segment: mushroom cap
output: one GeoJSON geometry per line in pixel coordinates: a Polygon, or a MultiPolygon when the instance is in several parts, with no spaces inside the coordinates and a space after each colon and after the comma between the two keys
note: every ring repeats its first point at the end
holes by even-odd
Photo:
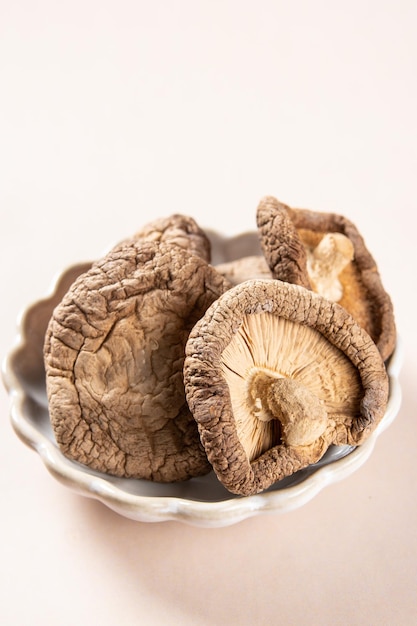
{"type": "Polygon", "coordinates": [[[182,374],[185,344],[191,329],[208,307],[230,284],[200,257],[191,254],[178,245],[160,242],[145,242],[134,239],[116,247],[77,279],[54,312],[48,327],[44,349],[50,417],[57,442],[65,455],[96,470],[119,476],[171,482],[206,473],[211,469],[200,442],[196,424],[186,404],[182,374]]]}
{"type": "Polygon", "coordinates": [[[159,218],[150,222],[144,226],[135,234],[134,239],[138,241],[146,241],[158,243],[167,243],[174,244],[203,259],[209,263],[211,259],[211,246],[209,238],[192,217],[180,214],[174,214],[168,217],[159,218]]]}
{"type": "Polygon", "coordinates": [[[272,278],[270,269],[269,268],[264,257],[260,255],[252,255],[243,257],[216,265],[216,270],[226,278],[231,284],[236,285],[251,279],[265,279],[272,278]]]}
{"type": "Polygon", "coordinates": [[[266,259],[274,277],[280,280],[301,285],[310,289],[310,282],[307,270],[307,258],[306,251],[290,218],[286,206],[271,196],[267,196],[259,203],[256,216],[261,245],[266,259]]]}
{"type": "MultiPolygon", "coordinates": [[[[319,212],[303,209],[292,208],[280,202],[275,197],[267,196],[260,201],[258,208],[258,215],[269,215],[268,220],[264,219],[264,225],[258,230],[263,243],[264,252],[271,268],[275,267],[275,277],[281,280],[303,284],[303,282],[287,278],[286,271],[280,272],[280,265],[275,263],[268,250],[268,240],[277,235],[274,223],[274,215],[279,215],[281,221],[283,212],[292,225],[292,238],[297,237],[307,255],[307,268],[316,262],[321,242],[330,234],[340,234],[347,238],[353,249],[353,257],[349,262],[349,257],[352,253],[347,243],[339,245],[338,253],[333,258],[327,269],[338,262],[340,249],[345,254],[347,261],[338,276],[339,285],[336,290],[341,286],[341,296],[338,303],[345,308],[368,333],[377,345],[383,360],[387,360],[394,350],[396,341],[396,329],[392,301],[383,286],[376,262],[368,250],[363,239],[356,226],[344,216],[333,213],[319,212]]],[[[309,275],[311,287],[326,297],[334,298],[334,287],[327,291],[326,281],[323,272],[315,276],[309,275]]],[[[298,263],[304,273],[306,261],[303,255],[298,258],[298,263]]],[[[330,238],[330,248],[339,239],[337,235],[330,238]]],[[[290,249],[299,251],[299,245],[292,243],[290,249]]]]}
{"type": "Polygon", "coordinates": [[[318,460],[332,443],[358,445],[366,439],[384,415],[388,396],[388,381],[384,363],[373,341],[344,308],[303,287],[276,280],[251,280],[233,287],[214,302],[191,332],[186,347],[184,378],[187,402],[198,424],[201,439],[210,462],[219,479],[227,489],[236,494],[248,495],[260,492],[282,478],[318,460]]]}

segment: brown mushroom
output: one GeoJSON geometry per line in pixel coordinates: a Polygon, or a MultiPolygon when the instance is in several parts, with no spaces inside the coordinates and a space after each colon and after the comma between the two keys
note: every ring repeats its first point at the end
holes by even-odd
{"type": "Polygon", "coordinates": [[[363,238],[353,223],[343,216],[331,213],[323,213],[302,209],[293,209],[281,203],[275,198],[269,196],[262,199],[257,210],[259,232],[266,260],[277,279],[308,286],[328,299],[336,301],[347,310],[375,341],[384,361],[392,354],[396,341],[396,330],[392,302],[383,286],[376,263],[366,247],[363,238]],[[290,274],[284,262],[277,262],[277,242],[279,240],[280,259],[292,258],[292,267],[297,268],[290,274]],[[280,235],[278,231],[281,224],[285,224],[280,235]]]}
{"type": "Polygon", "coordinates": [[[303,287],[276,280],[251,280],[232,288],[216,300],[192,330],[187,343],[184,376],[187,401],[197,423],[204,448],[218,478],[229,491],[243,495],[258,493],[284,477],[319,460],[331,444],[359,445],[369,436],[384,415],[388,394],[388,381],[384,363],[373,341],[344,308],[303,287]]]}
{"type": "MultiPolygon", "coordinates": [[[[166,482],[176,481],[207,473],[211,469],[200,441],[196,424],[186,404],[182,374],[185,344],[191,329],[212,302],[231,285],[205,261],[174,242],[166,243],[156,236],[156,241],[144,241],[143,234],[118,246],[77,279],[54,312],[48,328],[44,350],[50,417],[56,439],[63,453],[69,458],[97,470],[118,476],[166,482]]],[[[185,235],[177,232],[175,238],[186,244],[185,235]]]]}
{"type": "Polygon", "coordinates": [[[232,261],[221,263],[215,266],[217,271],[227,279],[231,284],[236,285],[250,279],[263,279],[272,277],[271,272],[263,256],[258,255],[240,257],[232,261]]]}

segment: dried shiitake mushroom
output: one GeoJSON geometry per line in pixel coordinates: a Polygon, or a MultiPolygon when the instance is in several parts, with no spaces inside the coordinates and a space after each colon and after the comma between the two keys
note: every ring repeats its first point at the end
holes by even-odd
{"type": "Polygon", "coordinates": [[[231,286],[207,261],[209,253],[205,237],[192,220],[176,216],[168,223],[153,225],[143,230],[133,239],[122,242],[77,279],[54,312],[47,331],[44,350],[50,417],[57,442],[66,456],[91,468],[118,476],[172,482],[207,473],[211,469],[200,441],[196,424],[186,404],[183,381],[184,347],[190,331],[212,302],[231,286]]]}
{"type": "Polygon", "coordinates": [[[344,308],[303,287],[278,280],[249,280],[230,289],[214,302],[191,332],[186,347],[184,378],[187,401],[197,423],[204,448],[218,478],[229,491],[243,496],[258,493],[284,477],[319,460],[331,444],[360,444],[369,436],[384,415],[388,394],[388,381],[384,363],[372,339],[344,308]]]}
{"type": "Polygon", "coordinates": [[[222,263],[215,266],[217,271],[221,274],[234,285],[236,285],[251,279],[266,279],[271,278],[271,272],[264,257],[259,255],[252,255],[239,258],[232,261],[222,263]]]}
{"type": "Polygon", "coordinates": [[[267,196],[260,201],[257,211],[257,222],[263,251],[274,278],[308,287],[330,300],[335,301],[345,308],[370,335],[377,345],[384,360],[392,354],[396,340],[396,333],[392,302],[382,284],[376,263],[366,247],[363,239],[354,224],[343,216],[331,213],[323,213],[300,209],[294,209],[283,204],[273,197],[267,196]]]}

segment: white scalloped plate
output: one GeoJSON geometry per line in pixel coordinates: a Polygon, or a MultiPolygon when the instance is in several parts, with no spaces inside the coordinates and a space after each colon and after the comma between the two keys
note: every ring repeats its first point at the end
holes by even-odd
{"type": "MultiPolygon", "coordinates": [[[[143,480],[121,479],[91,470],[64,457],[57,446],[50,424],[45,386],[45,374],[43,360],[43,345],[46,328],[53,310],[76,277],[91,265],[84,263],[69,268],[58,277],[49,296],[32,304],[22,315],[18,324],[18,333],[14,347],[3,362],[3,381],[9,392],[11,424],[21,440],[37,452],[51,474],[60,482],[81,495],[97,499],[122,516],[142,522],[156,522],[174,520],[202,527],[219,527],[233,524],[252,516],[273,512],[282,513],[304,505],[326,486],[347,477],[365,463],[373,451],[377,438],[395,419],[401,405],[401,391],[398,380],[402,359],[402,350],[400,341],[388,365],[390,381],[390,395],[386,413],[374,434],[361,447],[353,448],[347,446],[331,447],[320,462],[281,481],[263,493],[247,497],[235,496],[224,489],[213,473],[181,483],[159,484],[143,480]]],[[[256,241],[251,233],[228,240],[211,232],[214,263],[257,252],[256,241]]]]}

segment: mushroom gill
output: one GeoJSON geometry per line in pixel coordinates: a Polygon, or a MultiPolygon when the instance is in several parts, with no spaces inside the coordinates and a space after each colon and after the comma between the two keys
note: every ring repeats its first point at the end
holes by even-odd
{"type": "Polygon", "coordinates": [[[358,413],[363,392],[358,371],[344,353],[328,341],[324,341],[322,335],[313,328],[299,324],[268,312],[243,316],[241,325],[221,354],[220,367],[228,386],[238,437],[250,460],[257,458],[265,451],[282,442],[288,445],[308,445],[324,433],[327,428],[335,428],[336,423],[348,423],[358,413]]]}

